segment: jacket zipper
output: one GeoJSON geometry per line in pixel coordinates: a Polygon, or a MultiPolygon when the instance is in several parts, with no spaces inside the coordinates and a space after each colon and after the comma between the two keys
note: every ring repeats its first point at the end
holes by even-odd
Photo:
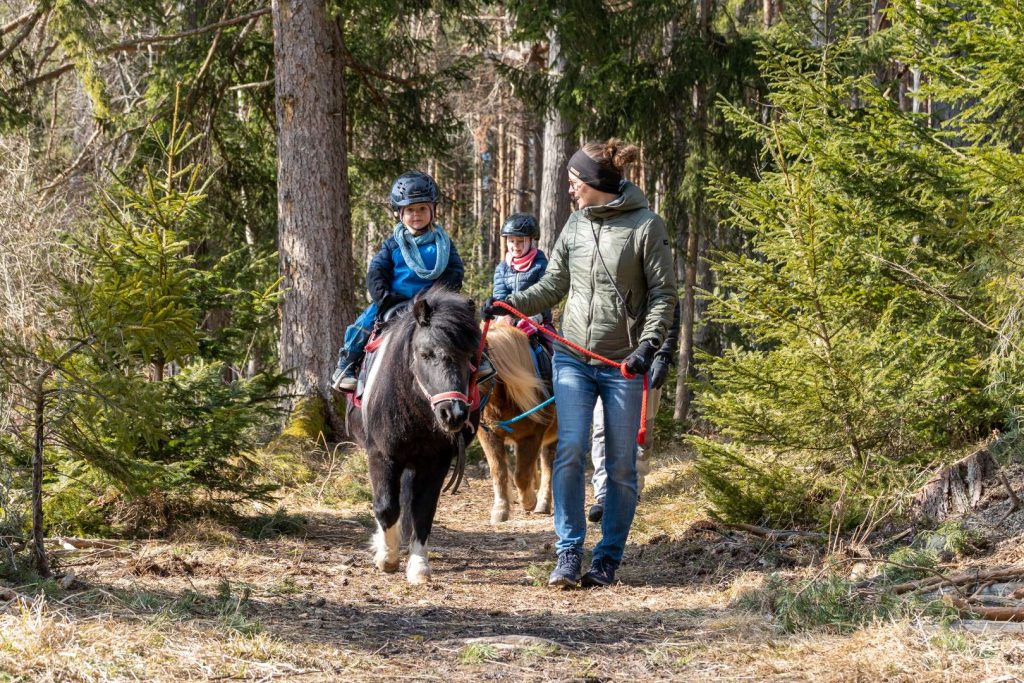
{"type": "MultiPolygon", "coordinates": [[[[603,226],[603,220],[598,218],[598,228],[596,234],[590,269],[591,279],[591,294],[589,308],[589,315],[587,323],[587,341],[586,348],[591,350],[592,332],[594,325],[594,304],[597,298],[596,275],[595,267],[600,247],[600,242],[603,226]]],[[[593,227],[593,220],[588,219],[593,227]]]]}

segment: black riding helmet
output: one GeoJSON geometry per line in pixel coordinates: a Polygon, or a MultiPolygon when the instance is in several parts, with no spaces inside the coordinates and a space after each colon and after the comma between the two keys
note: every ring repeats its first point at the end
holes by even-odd
{"type": "Polygon", "coordinates": [[[501,232],[502,236],[511,236],[528,237],[539,240],[540,236],[539,226],[534,216],[530,214],[522,213],[518,213],[512,215],[507,218],[502,227],[501,232]]]}
{"type": "Polygon", "coordinates": [[[395,180],[390,191],[389,202],[393,211],[400,212],[402,208],[413,204],[424,203],[437,204],[440,194],[435,181],[430,175],[419,171],[411,171],[404,173],[395,180]]]}

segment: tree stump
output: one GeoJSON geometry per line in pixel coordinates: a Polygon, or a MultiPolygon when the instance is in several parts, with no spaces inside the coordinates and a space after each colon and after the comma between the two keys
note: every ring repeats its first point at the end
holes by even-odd
{"type": "Polygon", "coordinates": [[[913,495],[912,506],[916,514],[920,517],[940,522],[951,515],[975,509],[980,501],[986,488],[986,483],[993,482],[998,483],[999,466],[988,447],[984,447],[954,463],[941,469],[913,495]]]}

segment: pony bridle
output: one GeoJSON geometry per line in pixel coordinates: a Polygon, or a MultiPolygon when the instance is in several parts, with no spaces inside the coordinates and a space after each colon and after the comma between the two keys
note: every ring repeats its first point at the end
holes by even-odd
{"type": "Polygon", "coordinates": [[[453,401],[457,400],[463,402],[468,408],[472,401],[467,394],[459,391],[449,391],[436,394],[431,394],[416,376],[417,384],[424,395],[430,403],[432,409],[436,408],[437,405],[446,401],[453,401]]]}
{"type": "MultiPolygon", "coordinates": [[[[437,405],[446,401],[461,401],[466,407],[468,412],[473,409],[473,403],[472,398],[468,395],[474,382],[473,375],[477,369],[470,363],[470,377],[469,384],[470,388],[467,388],[467,393],[456,391],[449,391],[433,394],[423,385],[418,376],[414,375],[417,385],[430,404],[432,412],[437,405]]],[[[467,417],[466,425],[473,431],[472,424],[467,417]]]]}

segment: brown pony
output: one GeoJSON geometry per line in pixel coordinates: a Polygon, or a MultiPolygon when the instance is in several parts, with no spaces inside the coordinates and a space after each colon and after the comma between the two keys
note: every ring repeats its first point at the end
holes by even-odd
{"type": "MultiPolygon", "coordinates": [[[[553,404],[510,425],[511,432],[505,430],[496,422],[513,418],[540,404],[550,396],[544,384],[535,374],[529,340],[526,334],[511,325],[495,324],[489,330],[487,337],[488,355],[497,372],[493,387],[481,417],[481,428],[477,433],[490,468],[495,498],[490,521],[495,524],[508,520],[512,495],[509,478],[510,468],[505,448],[506,438],[515,444],[515,462],[514,481],[519,493],[519,500],[527,512],[551,514],[551,475],[557,437],[557,423],[553,404]]],[[[481,386],[481,392],[486,393],[489,387],[481,386]]]]}

